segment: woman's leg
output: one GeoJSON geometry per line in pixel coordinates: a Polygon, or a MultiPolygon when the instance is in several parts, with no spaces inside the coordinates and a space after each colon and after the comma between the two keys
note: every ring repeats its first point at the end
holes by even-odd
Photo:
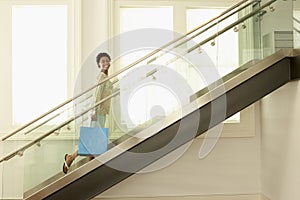
{"type": "Polygon", "coordinates": [[[66,174],[70,167],[73,162],[78,155],[78,150],[77,150],[72,154],[65,154],[65,160],[63,166],[63,172],[66,174]]]}
{"type": "MultiPolygon", "coordinates": [[[[78,155],[78,150],[77,150],[72,154],[65,154],[65,160],[63,164],[63,172],[66,174],[71,165],[75,159],[78,155]]],[[[103,128],[105,126],[106,116],[107,115],[97,115],[97,120],[95,121],[91,121],[91,127],[96,127],[103,128]]],[[[95,157],[92,156],[89,156],[88,159],[91,160],[95,157]]]]}
{"type": "Polygon", "coordinates": [[[97,115],[97,120],[93,121],[91,121],[90,126],[92,127],[103,128],[105,127],[106,115],[97,115]]]}
{"type": "Polygon", "coordinates": [[[104,128],[105,127],[106,115],[97,115],[97,119],[99,127],[104,128]]]}

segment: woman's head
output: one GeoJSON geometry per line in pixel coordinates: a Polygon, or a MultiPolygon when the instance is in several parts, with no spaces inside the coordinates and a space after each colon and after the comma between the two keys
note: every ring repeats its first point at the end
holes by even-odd
{"type": "Polygon", "coordinates": [[[103,71],[107,71],[109,69],[110,65],[111,58],[110,57],[107,53],[103,52],[102,52],[98,54],[96,58],[96,60],[98,68],[102,69],[100,70],[103,71]]]}

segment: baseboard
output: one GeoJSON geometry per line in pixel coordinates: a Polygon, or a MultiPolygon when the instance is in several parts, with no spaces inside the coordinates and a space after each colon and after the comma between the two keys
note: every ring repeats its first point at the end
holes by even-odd
{"type": "Polygon", "coordinates": [[[24,199],[14,198],[0,198],[2,200],[22,200],[24,199]]]}
{"type": "Polygon", "coordinates": [[[157,196],[137,197],[133,196],[119,197],[115,197],[99,196],[93,199],[96,200],[269,200],[268,198],[264,199],[265,198],[262,198],[261,194],[245,194],[243,195],[195,195],[175,196],[157,196]]]}
{"type": "MultiPolygon", "coordinates": [[[[122,197],[111,197],[99,196],[93,199],[94,200],[271,200],[271,199],[262,194],[246,194],[244,195],[195,195],[175,196],[155,196],[149,197],[151,196],[145,197],[136,197],[132,196],[122,197]]],[[[1,199],[4,200],[22,200],[17,198],[13,199],[9,198],[11,199],[1,199]]]]}

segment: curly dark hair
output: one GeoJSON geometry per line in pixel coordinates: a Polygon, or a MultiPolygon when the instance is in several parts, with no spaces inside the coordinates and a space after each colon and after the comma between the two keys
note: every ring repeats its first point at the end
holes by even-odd
{"type": "Polygon", "coordinates": [[[111,59],[108,53],[104,52],[100,52],[96,57],[97,66],[100,67],[99,64],[100,59],[103,57],[107,57],[109,60],[110,62],[111,60],[111,59]]]}

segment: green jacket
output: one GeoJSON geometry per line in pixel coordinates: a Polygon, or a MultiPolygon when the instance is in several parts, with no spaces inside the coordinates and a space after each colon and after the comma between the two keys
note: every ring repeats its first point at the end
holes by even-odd
{"type": "MultiPolygon", "coordinates": [[[[108,80],[101,84],[96,88],[95,97],[95,104],[99,102],[106,97],[111,95],[112,93],[112,89],[113,89],[111,81],[108,80]]],[[[111,99],[107,100],[106,100],[96,107],[95,111],[97,111],[94,113],[101,115],[105,115],[109,113],[110,107],[111,99]]],[[[97,83],[101,83],[100,82],[108,77],[105,73],[101,72],[100,73],[97,79],[97,83]]]]}

